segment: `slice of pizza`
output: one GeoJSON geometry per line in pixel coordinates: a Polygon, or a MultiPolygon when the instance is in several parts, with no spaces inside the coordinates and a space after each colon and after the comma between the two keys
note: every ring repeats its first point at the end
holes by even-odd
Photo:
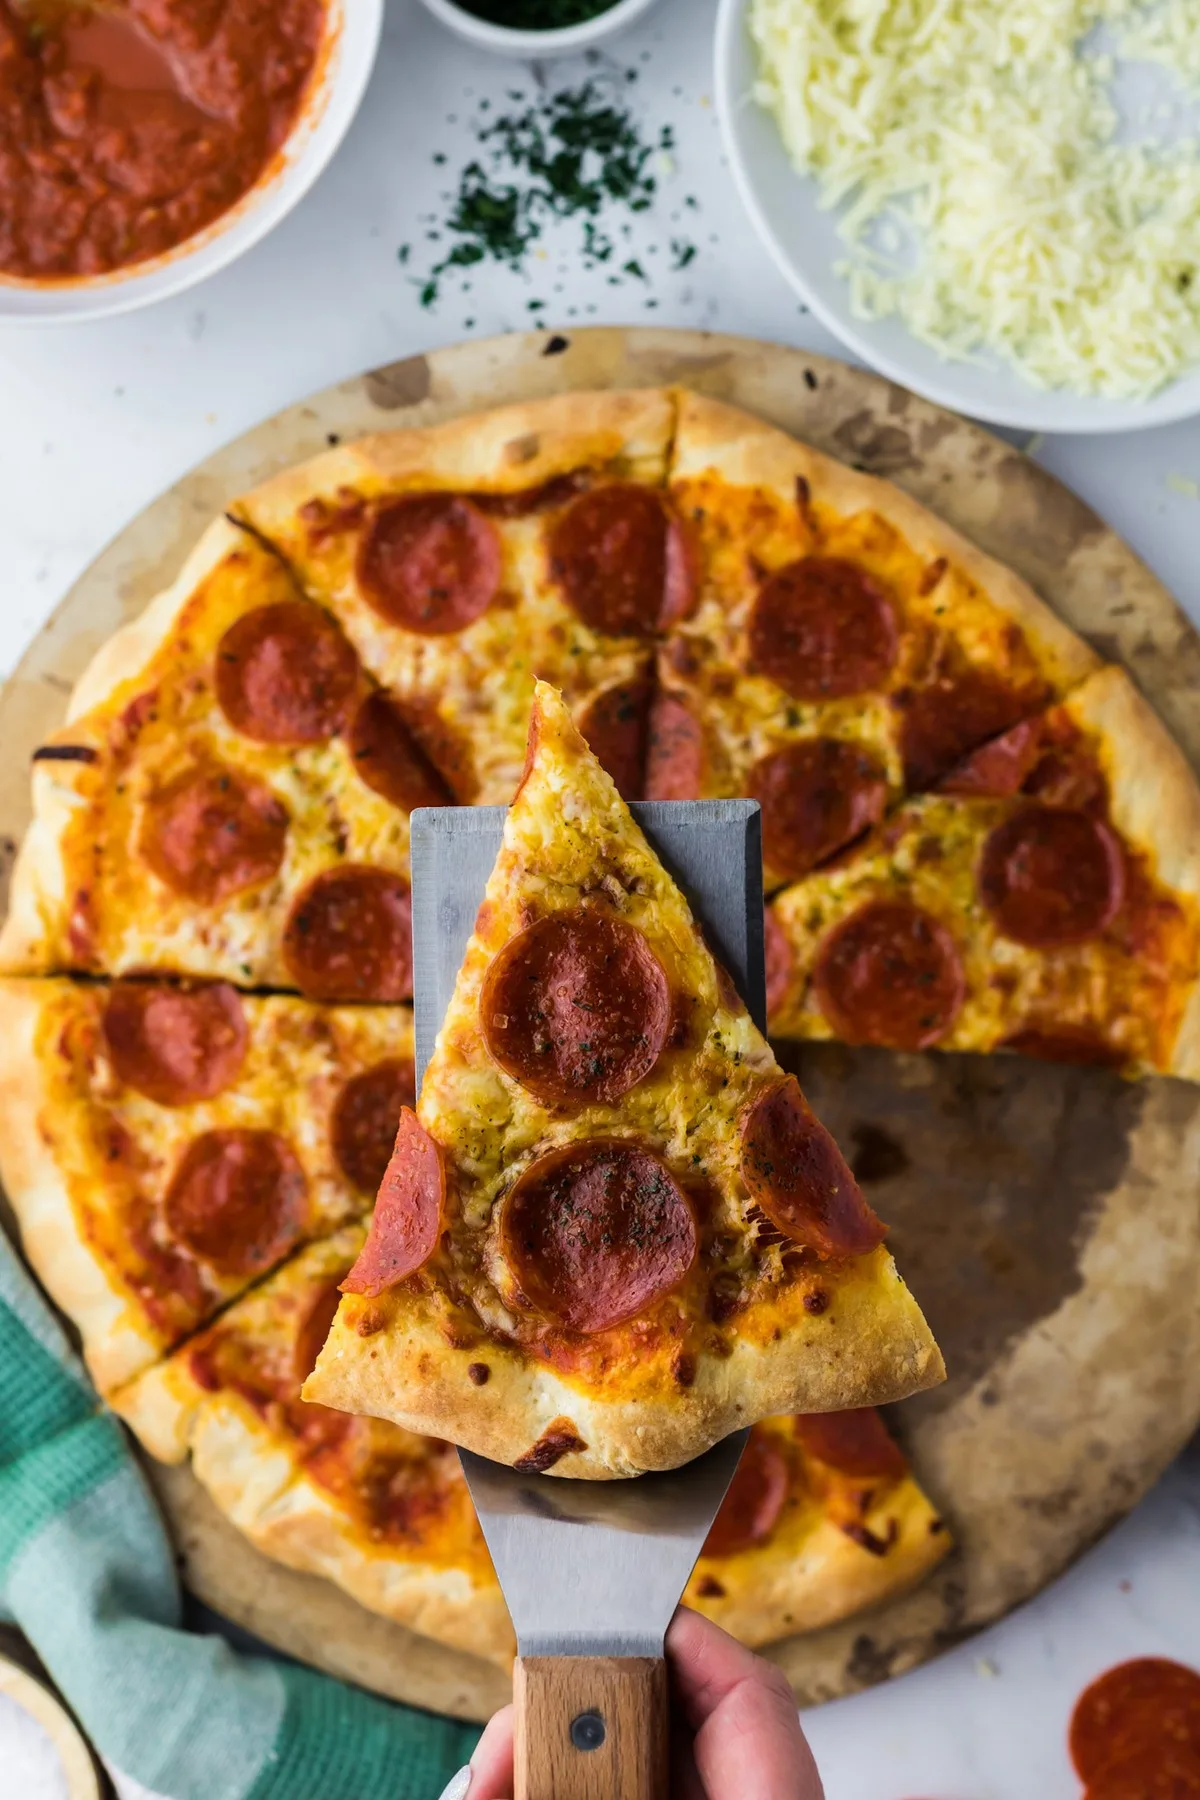
{"type": "Polygon", "coordinates": [[[366,1210],[387,1164],[399,1114],[413,1091],[411,1012],[407,1009],[322,1008],[292,997],[244,997],[226,983],[179,987],[152,982],[90,983],[0,980],[0,1177],[17,1218],[26,1256],[56,1303],[80,1330],[87,1365],[102,1392],[124,1382],[183,1339],[303,1240],[319,1235],[366,1210]]]}
{"type": "Polygon", "coordinates": [[[738,1426],[778,1411],[817,1411],[894,1399],[941,1379],[941,1356],[882,1242],[884,1230],[792,1077],[785,1076],[706,946],[690,911],[551,687],[537,684],[527,766],[415,1113],[405,1111],[372,1225],[305,1397],[441,1435],[519,1468],[606,1479],[684,1463],[738,1426]]]}
{"type": "Polygon", "coordinates": [[[662,692],[655,705],[647,781],[651,798],[749,795],[761,801],[767,889],[806,874],[878,822],[901,793],[929,788],[971,749],[1060,697],[1100,665],[1095,655],[1011,571],[986,557],[893,484],[854,471],[742,412],[683,393],[670,475],[670,499],[688,535],[697,593],[694,608],[671,631],[658,656],[662,692]]]}
{"type": "Polygon", "coordinates": [[[948,1554],[950,1533],[913,1476],[904,1455],[877,1412],[868,1408],[835,1413],[768,1418],[756,1424],[683,1598],[752,1648],[829,1625],[868,1607],[893,1599],[915,1586],[948,1554]]]}
{"type": "Polygon", "coordinates": [[[355,1417],[301,1400],[300,1393],[339,1300],[338,1285],[362,1247],[364,1228],[351,1224],[321,1243],[311,1244],[172,1356],[115,1393],[110,1402],[153,1456],[166,1463],[182,1463],[190,1454],[194,1471],[223,1513],[264,1553],[279,1563],[333,1580],[365,1606],[422,1634],[508,1666],[515,1650],[514,1636],[455,1451],[447,1443],[422,1437],[380,1420],[355,1417]]]}
{"type": "Polygon", "coordinates": [[[365,437],[286,472],[238,501],[233,510],[280,551],[310,596],[333,610],[368,667],[436,742],[450,741],[475,801],[507,804],[521,774],[532,676],[541,675],[558,684],[618,779],[638,779],[653,637],[691,605],[691,581],[683,538],[663,491],[676,402],[666,390],[561,394],[421,429],[365,437]]]}
{"type": "Polygon", "coordinates": [[[1060,705],[1021,723],[973,754],[931,794],[909,801],[861,846],[777,896],[769,910],[772,1024],[781,1035],[836,1038],[903,1049],[1011,1050],[1043,1057],[1200,1078],[1200,787],[1178,748],[1123,673],[1112,666],[1091,678],[1060,705]]]}
{"type": "Polygon", "coordinates": [[[174,585],[100,651],[73,694],[67,724],[36,752],[33,779],[34,820],[18,857],[0,949],[0,968],[11,973],[75,971],[115,974],[153,970],[299,990],[318,1000],[392,1001],[411,993],[408,815],[416,806],[453,803],[453,775],[431,763],[401,706],[369,677],[333,614],[302,595],[283,562],[247,532],[221,520],[205,534],[174,585]]]}

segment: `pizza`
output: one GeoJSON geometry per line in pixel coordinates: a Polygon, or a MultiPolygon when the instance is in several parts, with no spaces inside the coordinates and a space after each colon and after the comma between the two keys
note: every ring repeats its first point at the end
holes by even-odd
{"type": "MultiPolygon", "coordinates": [[[[339,1412],[301,1399],[301,1385],[320,1348],[344,1278],[362,1247],[365,1228],[355,1223],[300,1251],[262,1285],[229,1307],[216,1322],[112,1396],[112,1403],[150,1453],[167,1464],[190,1459],[195,1473],[223,1513],[265,1554],[293,1568],[330,1578],[367,1607],[433,1639],[509,1665],[516,1642],[456,1455],[445,1442],[418,1436],[392,1423],[339,1412]]],[[[685,1594],[685,1601],[754,1646],[827,1624],[910,1588],[948,1552],[950,1536],[877,1413],[869,1411],[768,1420],[756,1425],[685,1594]]]]}
{"type": "Polygon", "coordinates": [[[100,984],[12,979],[0,981],[0,1176],[19,1225],[25,1254],[52,1297],[79,1330],[89,1371],[106,1393],[161,1357],[303,1241],[330,1232],[369,1208],[389,1156],[397,1119],[413,1088],[411,1012],[406,1008],[321,1008],[293,996],[248,996],[221,982],[182,987],[147,981],[100,984]]]}
{"type": "Polygon", "coordinates": [[[1200,1078],[1200,796],[1184,758],[1122,672],[1111,666],[1094,675],[1059,705],[1020,723],[968,757],[930,793],[911,798],[855,847],[779,895],[770,909],[772,1016],[781,1033],[905,1049],[1007,1050],[1057,1060],[1200,1078]]]}
{"type": "Polygon", "coordinates": [[[884,1230],[793,1077],[785,1075],[709,951],[688,908],[551,685],[536,684],[525,773],[506,819],[503,842],[414,1113],[405,1110],[370,1229],[305,1397],[453,1440],[513,1467],[601,1479],[678,1466],[743,1424],[779,1411],[818,1411],[900,1398],[942,1378],[941,1356],[883,1244],[884,1230]]]}

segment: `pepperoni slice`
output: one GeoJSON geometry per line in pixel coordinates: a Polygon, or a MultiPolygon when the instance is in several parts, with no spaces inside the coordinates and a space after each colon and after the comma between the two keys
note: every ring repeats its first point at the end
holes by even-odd
{"type": "Polygon", "coordinates": [[[814,993],[821,1011],[834,1030],[848,1042],[912,1050],[928,1048],[946,1035],[959,1013],[965,994],[965,978],[959,953],[951,934],[938,920],[906,900],[876,900],[862,906],[828,934],[817,955],[813,978],[814,993]]]}
{"type": "Polygon", "coordinates": [[[853,1478],[899,1480],[907,1473],[907,1461],[874,1408],[862,1408],[827,1414],[797,1415],[793,1421],[794,1433],[806,1452],[830,1468],[853,1478]]]}
{"type": "Polygon", "coordinates": [[[103,1016],[103,1031],[117,1079],[161,1105],[174,1107],[212,1098],[233,1083],[242,1065],[249,1041],[241,998],[231,984],[221,983],[188,989],[120,981],[111,989],[103,1016]]]}
{"type": "Polygon", "coordinates": [[[794,1076],[788,1076],[768,1087],[745,1111],[741,1131],[741,1170],[748,1192],[770,1221],[787,1237],[807,1245],[823,1257],[867,1254],[881,1243],[886,1231],[864,1198],[850,1170],[828,1131],[814,1116],[794,1076]]]}
{"type": "Polygon", "coordinates": [[[545,1104],[614,1103],[650,1073],[664,1047],[671,1029],[672,1001],[666,974],[642,932],[621,920],[583,907],[545,917],[514,937],[493,960],[485,978],[479,1007],[487,1047],[501,1068],[545,1104]]]}
{"type": "Polygon", "coordinates": [[[704,737],[702,727],[683,701],[671,694],[661,693],[655,697],[650,711],[645,796],[648,800],[686,800],[702,797],[705,763],[704,737]]]}
{"type": "Polygon", "coordinates": [[[500,589],[502,562],[500,541],[494,526],[475,505],[459,494],[431,493],[399,497],[375,509],[359,542],[356,570],[358,583],[371,606],[390,623],[424,636],[448,635],[464,630],[484,613],[500,589]]]}
{"type": "Polygon", "coordinates": [[[820,701],[864,693],[883,684],[893,669],[899,651],[899,630],[894,602],[883,585],[858,565],[835,558],[807,557],[785,566],[766,579],[756,599],[749,623],[749,665],[752,672],[768,676],[794,698],[804,701],[820,701]]]}
{"type": "Polygon", "coordinates": [[[150,795],[140,830],[140,852],[155,873],[176,893],[199,904],[215,904],[277,875],[284,858],[288,812],[266,785],[218,766],[188,770],[150,795]]]}
{"type": "Polygon", "coordinates": [[[413,1110],[403,1108],[392,1154],[380,1191],[365,1245],[342,1285],[342,1292],[378,1296],[420,1269],[435,1251],[441,1233],[446,1194],[445,1168],[439,1147],[420,1124],[413,1110]]]}
{"type": "Polygon", "coordinates": [[[873,755],[853,743],[827,738],[816,738],[790,744],[758,760],[748,778],[748,795],[761,803],[764,862],[781,879],[800,878],[882,819],[887,799],[887,783],[883,767],[873,755]]]}
{"type": "Polygon", "coordinates": [[[690,1204],[665,1165],[654,1155],[626,1141],[603,1139],[565,1146],[543,1157],[525,1172],[506,1196],[500,1218],[500,1248],[528,1303],[554,1321],[581,1334],[601,1332],[640,1315],[684,1280],[697,1254],[698,1232],[690,1204]]]}
{"type": "Polygon", "coordinates": [[[1122,1049],[1109,1041],[1096,1029],[1089,1027],[1054,1026],[1050,1027],[1026,1026],[1003,1039],[1000,1048],[1037,1060],[1119,1069],[1130,1059],[1122,1049]]]}
{"type": "MultiPolygon", "coordinates": [[[[1200,1672],[1165,1658],[1142,1658],[1125,1662],[1107,1671],[1086,1689],[1075,1706],[1069,1732],[1070,1756],[1082,1782],[1106,1795],[1110,1792],[1102,1784],[1107,1771],[1143,1757],[1152,1770],[1156,1751],[1170,1749],[1182,1757],[1200,1757],[1200,1672]]],[[[1147,1782],[1142,1789],[1131,1786],[1119,1790],[1122,1795],[1187,1794],[1186,1787],[1157,1789],[1147,1782]]]]}
{"type": "Polygon", "coordinates": [[[1028,718],[973,752],[938,783],[939,792],[958,795],[1003,798],[1019,794],[1040,760],[1042,753],[1042,720],[1028,718]]]}
{"type": "Polygon", "coordinates": [[[323,1001],[395,1002],[412,997],[411,894],[408,882],[401,876],[367,866],[347,864],[317,876],[293,903],[284,931],[283,959],[299,990],[310,998],[323,1001]]]}
{"type": "Polygon", "coordinates": [[[991,833],[983,848],[978,871],[979,894],[1004,936],[1031,947],[1050,948],[1084,942],[1099,935],[1118,913],[1125,895],[1125,868],[1120,843],[1107,824],[1077,809],[1030,805],[1019,810],[991,833]]]}
{"type": "Polygon", "coordinates": [[[1109,1764],[1088,1785],[1085,1800],[1196,1800],[1200,1793],[1200,1752],[1181,1745],[1161,1741],[1130,1752],[1109,1764]]]}
{"type": "Polygon", "coordinates": [[[209,1131],[191,1142],[173,1176],[164,1201],[165,1220],[172,1238],[224,1276],[256,1275],[271,1267],[302,1233],[306,1208],[306,1180],[302,1169],[288,1143],[272,1131],[229,1129],[209,1131]]]}
{"type": "Polygon", "coordinates": [[[312,1371],[328,1336],[341,1299],[340,1286],[338,1280],[332,1280],[315,1294],[301,1320],[295,1339],[293,1353],[293,1375],[296,1386],[302,1385],[312,1371]]]}
{"type": "Polygon", "coordinates": [[[389,1059],[350,1079],[343,1088],[333,1110],[331,1135],[335,1159],[350,1182],[367,1193],[376,1194],[388,1169],[402,1108],[415,1106],[415,1071],[411,1059],[389,1059]]]}
{"type": "Polygon", "coordinates": [[[381,690],[368,695],[356,712],[349,735],[349,749],[359,775],[367,785],[393,805],[410,813],[421,807],[453,806],[456,798],[445,780],[427,757],[398,704],[381,690]]]}
{"type": "Polygon", "coordinates": [[[729,1556],[766,1542],[774,1531],[787,1498],[790,1471],[786,1457],[768,1435],[755,1430],[751,1434],[734,1475],[703,1546],[702,1555],[716,1557],[729,1556]]]}
{"type": "Polygon", "coordinates": [[[216,654],[216,694],[223,713],[239,733],[259,742],[296,745],[324,742],[344,728],[359,688],[358,657],[334,618],[310,600],[294,600],[257,608],[243,615],[223,635],[216,654]]]}
{"type": "Polygon", "coordinates": [[[612,483],[590,489],[573,501],[556,519],[549,534],[550,570],[575,612],[591,629],[612,635],[647,636],[684,616],[692,604],[691,570],[682,531],[662,497],[654,490],[631,483],[612,483]]]}
{"type": "Polygon", "coordinates": [[[1044,690],[1018,690],[992,672],[968,668],[941,675],[919,687],[896,695],[895,703],[901,712],[901,746],[908,788],[915,790],[929,789],[966,757],[974,748],[1002,734],[1044,704],[1048,696],[1044,690]]]}
{"type": "Polygon", "coordinates": [[[619,793],[627,802],[641,800],[645,795],[647,753],[654,685],[647,679],[611,685],[594,696],[581,713],[578,721],[580,730],[593,753],[616,784],[619,793]]]}
{"type": "Polygon", "coordinates": [[[786,997],[793,975],[793,959],[791,946],[786,933],[775,912],[769,906],[764,909],[764,936],[766,991],[766,1001],[769,1014],[775,1012],[786,997]]]}

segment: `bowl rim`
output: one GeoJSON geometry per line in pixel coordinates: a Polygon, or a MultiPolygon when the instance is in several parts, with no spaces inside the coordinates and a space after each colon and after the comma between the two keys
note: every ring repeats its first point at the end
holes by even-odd
{"type": "Polygon", "coordinates": [[[331,162],[359,110],[377,58],[387,0],[326,0],[329,24],[325,42],[325,63],[289,134],[257,181],[225,211],[196,233],[152,259],[95,275],[46,281],[0,277],[0,331],[75,325],[124,314],[174,297],[224,269],[263,240],[299,204],[331,162]],[[6,294],[62,295],[63,308],[10,312],[5,309],[6,294]],[[324,126],[336,97],[341,115],[316,153],[302,157],[324,126]],[[353,59],[343,54],[348,38],[354,50],[353,59]],[[291,157],[298,144],[301,156],[291,157]]]}
{"type": "Polygon", "coordinates": [[[541,29],[508,27],[477,17],[452,0],[422,0],[427,11],[453,32],[481,47],[534,59],[547,54],[559,54],[584,49],[625,25],[632,23],[655,4],[657,0],[616,0],[594,16],[570,26],[541,29]]]}
{"type": "MultiPolygon", "coordinates": [[[[968,365],[945,360],[933,374],[880,343],[869,329],[870,322],[856,320],[849,309],[831,305],[782,241],[759,195],[737,119],[746,97],[734,90],[736,35],[747,30],[746,18],[751,0],[719,0],[714,33],[714,94],[723,142],[736,191],[763,246],[788,284],[826,328],[867,367],[942,407],[1008,429],[1065,436],[1102,435],[1140,431],[1177,422],[1200,414],[1200,366],[1186,370],[1145,401],[1111,399],[1062,389],[1039,389],[1009,364],[1002,368],[1016,397],[1012,406],[971,391],[968,365]],[[967,386],[955,378],[958,371],[966,373],[967,386]]],[[[919,350],[918,341],[902,326],[906,340],[919,350]]],[[[797,183],[812,179],[793,169],[797,183]]],[[[780,140],[780,156],[788,158],[780,140]]]]}

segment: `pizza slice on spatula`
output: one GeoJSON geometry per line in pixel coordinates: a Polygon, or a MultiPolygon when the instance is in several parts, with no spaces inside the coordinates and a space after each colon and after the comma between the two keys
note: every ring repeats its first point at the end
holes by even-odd
{"type": "Polygon", "coordinates": [[[550,686],[537,683],[525,773],[506,821],[504,840],[415,1111],[405,1111],[364,1250],[349,1275],[330,1336],[304,1391],[306,1398],[450,1438],[498,1461],[541,1472],[603,1479],[680,1465],[738,1427],[769,1414],[831,1410],[894,1400],[940,1379],[941,1355],[883,1244],[884,1230],[794,1079],[785,1075],[707,947],[687,904],[550,686]]]}

